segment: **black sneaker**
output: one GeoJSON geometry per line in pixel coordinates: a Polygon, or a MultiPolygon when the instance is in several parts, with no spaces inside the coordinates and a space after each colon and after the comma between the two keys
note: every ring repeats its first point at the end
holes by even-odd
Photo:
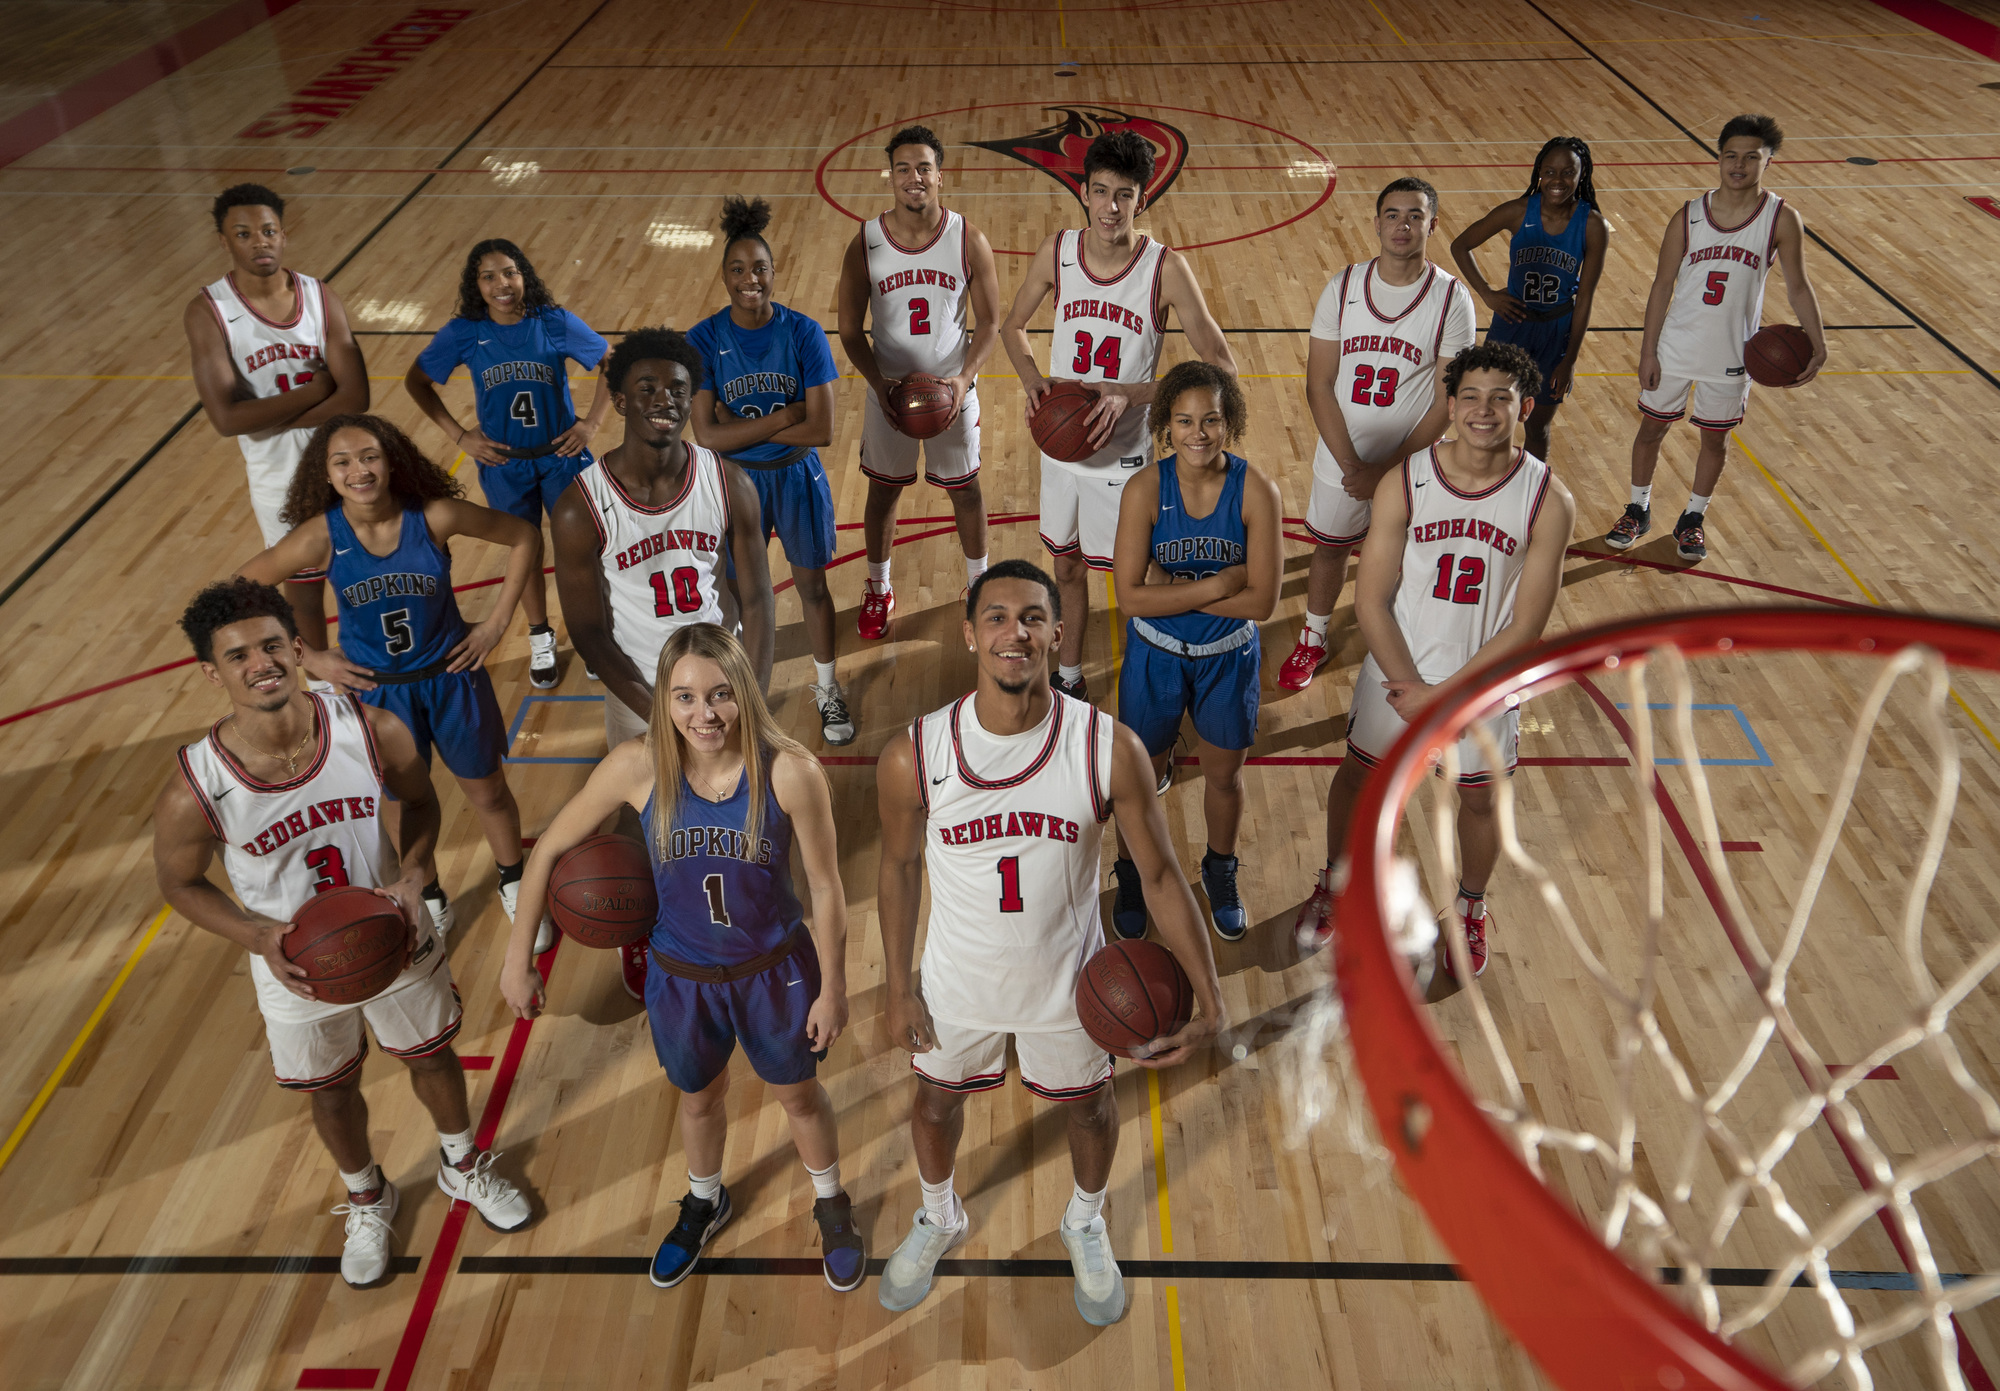
{"type": "Polygon", "coordinates": [[[1116,881],[1116,893],[1112,912],[1113,928],[1122,939],[1135,940],[1146,937],[1148,921],[1141,876],[1134,861],[1122,857],[1114,860],[1113,870],[1116,881]]]}
{"type": "Polygon", "coordinates": [[[1200,876],[1204,892],[1209,901],[1213,925],[1219,937],[1232,942],[1241,940],[1247,932],[1247,914],[1241,902],[1236,880],[1239,861],[1236,856],[1221,856],[1208,850],[1201,861],[1200,876]]]}
{"type": "Polygon", "coordinates": [[[850,1197],[843,1191],[832,1198],[816,1199],[812,1211],[821,1235],[823,1271],[827,1284],[837,1292],[848,1292],[858,1287],[865,1278],[867,1262],[863,1240],[854,1223],[850,1197]]]}
{"type": "Polygon", "coordinates": [[[1052,690],[1079,700],[1088,701],[1085,679],[1079,678],[1075,683],[1067,683],[1056,673],[1051,673],[1050,684],[1052,690]]]}
{"type": "Polygon", "coordinates": [[[689,1193],[680,1200],[681,1215],[676,1225],[659,1247],[648,1272],[651,1284],[663,1289],[675,1287],[691,1274],[704,1247],[734,1215],[728,1192],[724,1187],[715,1200],[702,1200],[689,1193]]]}
{"type": "Polygon", "coordinates": [[[1651,529],[1650,509],[1635,503],[1628,505],[1620,519],[1615,523],[1604,539],[1606,545],[1620,551],[1626,550],[1651,529]]]}
{"type": "Polygon", "coordinates": [[[1692,562],[1705,560],[1707,553],[1704,526],[1704,514],[1691,511],[1683,513],[1675,525],[1674,531],[1677,553],[1681,559],[1692,562]]]}

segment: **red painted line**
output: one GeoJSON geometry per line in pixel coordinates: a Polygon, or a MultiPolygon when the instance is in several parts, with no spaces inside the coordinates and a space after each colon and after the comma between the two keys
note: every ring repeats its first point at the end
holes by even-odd
{"type": "Polygon", "coordinates": [[[2000,200],[1990,196],[1967,196],[1965,201],[1994,217],[2000,218],[2000,200]]]}
{"type": "Polygon", "coordinates": [[[1738,853],[1761,852],[1763,848],[1758,841],[1722,841],[1719,848],[1726,853],[1738,853]]]}
{"type": "Polygon", "coordinates": [[[194,664],[196,660],[192,655],[100,684],[15,713],[0,719],[0,727],[152,676],[194,664]]]}
{"type": "MultiPolygon", "coordinates": [[[[1654,779],[1655,799],[1667,824],[1751,982],[1760,980],[1760,969],[1748,948],[1742,929],[1729,910],[1718,885],[1664,782],[1654,779]]],[[[1955,1313],[1951,1318],[1956,1335],[1959,1369],[1974,1391],[1996,1391],[1995,1385],[1968,1339],[1955,1313]]],[[[1629,748],[1637,749],[1629,724],[1589,677],[1579,673],[1576,683],[1595,701],[1629,748]]],[[[1863,1189],[1874,1188],[1869,1172],[1846,1135],[1829,1120],[1828,1127],[1863,1189]]],[[[1915,1273],[1915,1265],[1905,1241],[1886,1208],[1876,1214],[1906,1270],[1915,1273]]],[[[1781,1039],[1803,1078],[1809,1076],[1804,1060],[1789,1042],[1781,1039]]]]}
{"type": "Polygon", "coordinates": [[[10,164],[265,22],[269,18],[297,4],[300,0],[237,0],[167,38],[68,87],[0,124],[0,166],[10,164]]]}
{"type": "Polygon", "coordinates": [[[460,1055],[461,1066],[467,1070],[489,1070],[493,1067],[494,1059],[489,1055],[460,1055]]]}
{"type": "Polygon", "coordinates": [[[1919,25],[1984,57],[2000,60],[2000,28],[1939,0],[1874,0],[1877,6],[1919,25]]]}
{"type": "MultiPolygon", "coordinates": [[[[423,1280],[391,1365],[384,1391],[407,1391],[446,1281],[452,1268],[470,1208],[464,1201],[452,1201],[436,1243],[425,1264],[423,1280]]],[[[521,1065],[534,1020],[515,1019],[475,1133],[475,1144],[482,1150],[490,1148],[521,1065]]],[[[559,933],[555,944],[536,961],[545,981],[551,977],[554,960],[564,940],[559,933]]]]}
{"type": "Polygon", "coordinates": [[[371,1391],[380,1375],[380,1369],[309,1368],[302,1370],[295,1385],[299,1391],[371,1391]]]}
{"type": "MultiPolygon", "coordinates": [[[[1899,1076],[1892,1065],[1885,1064],[1872,1068],[1862,1080],[1886,1080],[1897,1081],[1901,1080],[1899,1076]]],[[[1827,1068],[1830,1074],[1837,1076],[1849,1072],[1854,1065],[1835,1063],[1827,1063],[1827,1068]]]]}
{"type": "Polygon", "coordinates": [[[1859,602],[1724,574],[1683,564],[1679,565],[1650,561],[1603,551],[1590,550],[1579,546],[1569,546],[1566,551],[1567,556],[1603,561],[1744,587],[1834,606],[1871,612],[1873,606],[1859,602]]]}

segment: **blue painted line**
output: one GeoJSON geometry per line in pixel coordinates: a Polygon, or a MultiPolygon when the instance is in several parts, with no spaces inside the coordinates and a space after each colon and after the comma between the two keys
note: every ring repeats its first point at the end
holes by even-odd
{"type": "MultiPolygon", "coordinates": [[[[600,695],[531,695],[523,699],[509,726],[507,748],[512,748],[532,703],[602,703],[604,697],[600,695]]],[[[508,754],[503,761],[510,764],[553,764],[594,765],[602,760],[597,758],[565,757],[516,756],[508,754]]]]}
{"type": "MultiPolygon", "coordinates": [[[[1756,756],[1752,758],[1701,758],[1700,763],[1705,766],[1773,767],[1774,763],[1743,711],[1735,704],[1711,703],[1692,703],[1689,708],[1696,711],[1727,711],[1732,714],[1756,756]]],[[[1684,761],[1677,758],[1655,758],[1656,766],[1681,766],[1684,761]]],[[[1654,702],[1647,707],[1652,710],[1671,710],[1676,707],[1670,702],[1654,702]]],[[[1630,707],[1624,703],[1615,703],[1615,709],[1624,710],[1630,707]]]]}

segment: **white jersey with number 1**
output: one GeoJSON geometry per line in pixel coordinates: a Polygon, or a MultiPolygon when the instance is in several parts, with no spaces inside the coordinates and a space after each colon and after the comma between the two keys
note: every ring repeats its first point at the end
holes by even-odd
{"type": "MultiPolygon", "coordinates": [[[[1048,376],[1084,382],[1148,383],[1155,378],[1164,332],[1160,279],[1167,247],[1142,235],[1128,265],[1111,279],[1099,280],[1084,263],[1084,230],[1065,230],[1056,235],[1054,276],[1054,322],[1048,376]]],[[[1082,472],[1112,468],[1137,469],[1149,458],[1148,409],[1137,405],[1124,410],[1104,448],[1080,463],[1068,464],[1043,455],[1043,463],[1082,472]]]]}
{"type": "Polygon", "coordinates": [[[1692,381],[1739,383],[1745,375],[1744,344],[1759,328],[1764,288],[1775,253],[1782,198],[1766,192],[1747,220],[1730,227],[1718,226],[1711,215],[1708,194],[1685,205],[1687,248],[1679,264],[1673,294],[1658,342],[1657,353],[1663,377],[1692,381]]]}
{"type": "Polygon", "coordinates": [[[900,379],[918,371],[949,379],[962,372],[968,339],[969,255],[964,218],[947,209],[935,235],[921,246],[904,247],[889,233],[886,214],[864,224],[863,235],[869,279],[871,338],[879,368],[886,378],[900,379]]]}
{"type": "Polygon", "coordinates": [[[1113,723],[1092,705],[1052,691],[1050,713],[1038,727],[1015,736],[995,736],[980,727],[972,694],[917,720],[912,730],[916,778],[926,811],[925,854],[932,899],[922,966],[922,994],[934,1018],[963,1028],[1006,1033],[1060,1032],[1080,1028],[1074,1000],[1077,973],[1104,941],[1099,910],[1102,834],[1109,813],[1113,723]]]}

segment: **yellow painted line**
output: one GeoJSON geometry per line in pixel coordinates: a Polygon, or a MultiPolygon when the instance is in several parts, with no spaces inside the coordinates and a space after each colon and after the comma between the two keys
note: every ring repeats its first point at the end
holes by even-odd
{"type": "Polygon", "coordinates": [[[1379,5],[1373,0],[1369,0],[1370,6],[1382,20],[1396,38],[1401,46],[1408,46],[1409,41],[1396,27],[1379,5]]]}
{"type": "Polygon", "coordinates": [[[1171,1255],[1173,1251],[1169,1196],[1164,1151],[1163,1119],[1157,1070],[1147,1069],[1148,1094],[1162,1255],[1171,1255]]]}
{"type": "Polygon", "coordinates": [[[728,51],[732,46],[752,13],[757,7],[761,0],[751,0],[735,26],[731,31],[723,47],[723,51],[728,51]]]}
{"type": "Polygon", "coordinates": [[[469,456],[464,451],[459,451],[453,461],[448,471],[448,475],[454,477],[460,466],[469,456]]]}
{"type": "MultiPolygon", "coordinates": [[[[1837,550],[1811,521],[1786,489],[1766,466],[1761,463],[1736,431],[1730,434],[1741,451],[1759,471],[1767,483],[1785,503],[1827,553],[1831,556],[1869,602],[1879,607],[1883,602],[1859,577],[1837,550]]],[[[2000,751],[2000,740],[1955,689],[1951,693],[1954,702],[1994,748],[2000,751]]]]}
{"type": "Polygon", "coordinates": [[[170,914],[170,908],[163,906],[158,913],[64,1054],[0,1149],[0,1169],[4,1169],[50,1100],[69,1069],[118,995],[170,914]]]}
{"type": "Polygon", "coordinates": [[[1186,1378],[1177,1286],[1168,1285],[1165,1290],[1172,1379],[1173,1391],[1186,1391],[1186,1378]]]}
{"type": "Polygon", "coordinates": [[[1066,16],[1062,0],[1058,0],[1057,8],[1059,31],[1059,47],[1065,51],[1064,56],[1067,56],[1066,16]]]}

